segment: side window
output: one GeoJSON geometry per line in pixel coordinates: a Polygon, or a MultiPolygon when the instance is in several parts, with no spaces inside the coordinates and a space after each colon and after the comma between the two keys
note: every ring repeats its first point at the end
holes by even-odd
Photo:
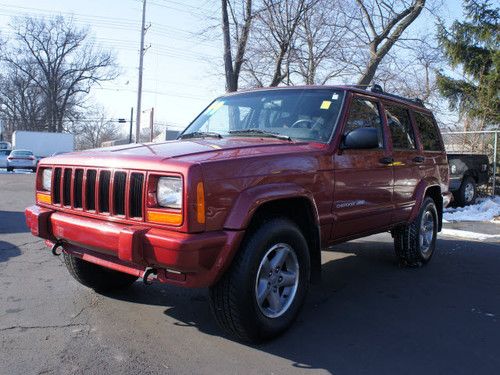
{"type": "Polygon", "coordinates": [[[418,112],[414,112],[417,128],[420,134],[420,135],[424,150],[429,151],[442,151],[443,149],[440,140],[439,130],[437,126],[433,120],[431,116],[422,114],[418,112]]]}
{"type": "Polygon", "coordinates": [[[391,135],[394,149],[415,149],[416,145],[414,135],[408,110],[399,106],[388,104],[384,104],[385,111],[387,118],[388,125],[391,135]]]}
{"type": "Polygon", "coordinates": [[[358,128],[376,128],[378,132],[379,148],[383,148],[384,146],[381,118],[377,103],[364,99],[355,97],[351,103],[348,119],[344,131],[344,135],[358,128]]]}

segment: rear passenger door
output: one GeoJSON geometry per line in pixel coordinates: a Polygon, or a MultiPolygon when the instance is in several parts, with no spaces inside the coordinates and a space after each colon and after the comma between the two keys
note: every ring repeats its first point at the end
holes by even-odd
{"type": "Polygon", "coordinates": [[[394,176],[394,188],[393,199],[395,207],[393,221],[395,223],[406,221],[409,217],[415,201],[414,195],[414,191],[420,179],[420,167],[424,162],[424,157],[419,149],[416,141],[415,132],[412,125],[410,111],[405,107],[399,104],[392,102],[384,102],[383,105],[391,142],[392,148],[394,176]]]}
{"type": "MultiPolygon", "coordinates": [[[[448,167],[446,155],[444,151],[444,147],[439,129],[433,117],[430,113],[421,112],[414,110],[413,115],[415,126],[418,133],[421,146],[421,155],[423,160],[420,164],[420,177],[423,179],[438,181],[435,177],[440,176],[441,182],[448,181],[448,167]]],[[[446,191],[448,187],[445,184],[441,186],[441,191],[446,191]]]]}
{"type": "Polygon", "coordinates": [[[336,240],[358,236],[389,226],[391,222],[393,205],[392,201],[393,177],[392,158],[387,146],[387,140],[385,135],[379,102],[372,98],[355,94],[351,100],[347,119],[342,130],[342,138],[349,132],[360,127],[369,127],[378,129],[379,139],[379,147],[372,149],[342,149],[342,143],[334,157],[334,175],[335,183],[333,211],[335,218],[335,222],[331,239],[336,240]]]}

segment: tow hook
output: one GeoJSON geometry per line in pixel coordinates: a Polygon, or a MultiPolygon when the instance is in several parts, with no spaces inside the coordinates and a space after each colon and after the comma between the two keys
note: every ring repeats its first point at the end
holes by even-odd
{"type": "Polygon", "coordinates": [[[142,277],[143,283],[146,285],[151,285],[153,281],[153,280],[157,279],[157,271],[155,268],[147,267],[144,272],[144,273],[142,277]]]}
{"type": "Polygon", "coordinates": [[[51,251],[54,256],[59,256],[62,254],[63,250],[63,241],[59,239],[59,240],[56,241],[52,247],[51,251]],[[59,252],[58,249],[61,248],[61,249],[59,252]]]}

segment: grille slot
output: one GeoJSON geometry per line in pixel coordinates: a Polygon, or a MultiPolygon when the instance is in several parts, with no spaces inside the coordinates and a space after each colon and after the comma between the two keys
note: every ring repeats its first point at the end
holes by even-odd
{"type": "Polygon", "coordinates": [[[130,182],[130,192],[129,199],[130,213],[130,217],[142,218],[142,203],[143,189],[144,175],[139,173],[131,173],[130,182]]]}
{"type": "Polygon", "coordinates": [[[61,168],[55,168],[53,180],[53,200],[54,204],[60,204],[61,202],[61,192],[60,188],[61,180],[61,168]]]}
{"type": "Polygon", "coordinates": [[[96,178],[97,174],[96,170],[87,170],[86,189],[86,209],[89,210],[94,210],[96,209],[95,204],[95,192],[96,178]]]}
{"type": "Polygon", "coordinates": [[[119,215],[125,215],[125,198],[126,180],[127,174],[124,172],[115,172],[114,176],[113,189],[113,196],[114,214],[119,215]]]}
{"type": "Polygon", "coordinates": [[[109,213],[109,197],[110,185],[111,171],[101,171],[99,179],[99,212],[109,213]]]}
{"type": "Polygon", "coordinates": [[[82,198],[83,176],[83,170],[81,169],[76,169],[75,172],[73,185],[74,207],[77,208],[82,208],[82,198]]]}
{"type": "Polygon", "coordinates": [[[71,206],[71,185],[72,169],[66,168],[65,170],[64,168],[63,183],[63,202],[64,206],[71,206]]]}

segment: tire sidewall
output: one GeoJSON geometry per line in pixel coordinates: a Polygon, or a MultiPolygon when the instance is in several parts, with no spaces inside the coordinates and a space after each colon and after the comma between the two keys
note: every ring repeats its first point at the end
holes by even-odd
{"type": "Polygon", "coordinates": [[[242,317],[242,323],[246,325],[246,331],[255,332],[259,338],[263,339],[274,336],[284,331],[295,319],[303,303],[308,288],[310,273],[310,261],[307,243],[297,226],[286,219],[276,219],[266,223],[255,231],[245,243],[242,249],[247,256],[244,269],[249,271],[239,275],[237,284],[242,286],[244,293],[240,294],[239,306],[242,317]],[[299,281],[294,300],[286,312],[276,318],[269,318],[262,313],[257,302],[255,292],[255,286],[257,275],[261,261],[269,249],[279,243],[286,243],[293,249],[299,264],[299,281]]]}
{"type": "Polygon", "coordinates": [[[416,243],[417,253],[422,263],[428,263],[431,259],[435,251],[438,229],[438,216],[437,209],[435,203],[431,198],[427,197],[424,201],[420,212],[418,218],[418,223],[416,239],[416,243]],[[423,217],[427,211],[430,211],[433,216],[434,221],[433,236],[432,242],[430,248],[430,255],[423,255],[420,245],[420,240],[421,222],[423,217]]]}

